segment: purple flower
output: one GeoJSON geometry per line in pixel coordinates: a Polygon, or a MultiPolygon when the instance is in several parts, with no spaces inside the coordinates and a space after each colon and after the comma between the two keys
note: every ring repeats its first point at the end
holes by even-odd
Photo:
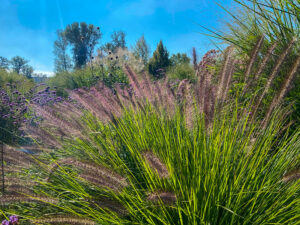
{"type": "Polygon", "coordinates": [[[2,225],[10,225],[11,223],[9,221],[5,220],[3,220],[1,224],[2,225]]]}
{"type": "Polygon", "coordinates": [[[14,216],[10,216],[10,218],[9,218],[11,223],[13,224],[17,224],[19,221],[19,220],[18,216],[12,215],[14,216]]]}

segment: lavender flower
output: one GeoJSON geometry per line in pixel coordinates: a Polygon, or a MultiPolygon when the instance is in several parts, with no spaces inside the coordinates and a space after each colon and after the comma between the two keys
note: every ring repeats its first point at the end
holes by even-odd
{"type": "Polygon", "coordinates": [[[9,216],[11,217],[9,218],[11,223],[14,224],[18,224],[19,220],[18,216],[14,215],[13,216],[9,216]]]}
{"type": "Polygon", "coordinates": [[[1,224],[2,225],[10,225],[12,224],[8,221],[6,220],[3,220],[1,224]]]}

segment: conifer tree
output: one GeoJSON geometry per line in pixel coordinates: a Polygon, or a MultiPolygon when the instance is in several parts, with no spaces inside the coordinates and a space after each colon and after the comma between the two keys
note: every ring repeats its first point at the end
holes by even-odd
{"type": "Polygon", "coordinates": [[[152,57],[149,62],[148,66],[148,70],[150,74],[157,78],[161,78],[163,75],[162,70],[164,70],[170,65],[169,54],[167,50],[164,46],[162,42],[163,41],[160,41],[155,51],[154,52],[152,57]]]}

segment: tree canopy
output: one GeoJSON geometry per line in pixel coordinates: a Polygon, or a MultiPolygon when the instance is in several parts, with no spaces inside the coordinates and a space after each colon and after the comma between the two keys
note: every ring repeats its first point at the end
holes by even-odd
{"type": "Polygon", "coordinates": [[[146,41],[143,34],[136,43],[133,50],[134,50],[134,55],[138,58],[142,59],[142,60],[145,66],[146,65],[148,61],[150,53],[150,47],[146,42],[146,41]]]}
{"type": "Polygon", "coordinates": [[[80,25],[77,21],[67,26],[63,32],[64,37],[65,37],[68,44],[72,45],[72,49],[74,62],[76,68],[81,68],[86,65],[86,64],[92,57],[93,51],[101,36],[100,28],[96,27],[92,24],[87,25],[85,22],[81,22],[80,25]]]}
{"type": "Polygon", "coordinates": [[[176,53],[178,54],[173,54],[170,59],[170,62],[172,66],[174,66],[182,64],[186,64],[190,63],[190,58],[184,53],[176,53]]]}
{"type": "Polygon", "coordinates": [[[54,50],[53,52],[55,56],[55,71],[58,72],[65,72],[72,68],[71,58],[69,56],[67,52],[68,43],[67,39],[62,30],[58,30],[57,33],[57,39],[54,43],[54,50]]]}
{"type": "Polygon", "coordinates": [[[13,71],[17,73],[18,74],[22,74],[28,78],[31,78],[33,74],[33,70],[32,66],[28,65],[29,62],[30,61],[24,58],[19,56],[14,56],[10,61],[11,66],[13,71]]]}

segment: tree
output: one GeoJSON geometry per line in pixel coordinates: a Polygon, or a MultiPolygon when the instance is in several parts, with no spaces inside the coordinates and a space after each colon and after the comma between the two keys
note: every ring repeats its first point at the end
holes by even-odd
{"type": "Polygon", "coordinates": [[[125,36],[126,36],[125,32],[121,31],[114,31],[111,35],[111,42],[109,42],[105,44],[101,47],[101,50],[105,52],[107,54],[116,53],[117,49],[120,48],[125,49],[126,47],[126,43],[125,36]]]}
{"type": "Polygon", "coordinates": [[[26,67],[29,61],[24,58],[19,56],[16,56],[11,59],[11,64],[13,71],[19,74],[21,74],[22,70],[24,70],[24,67],[26,67]]]}
{"type": "Polygon", "coordinates": [[[114,52],[114,48],[115,49],[113,44],[110,42],[109,42],[105,44],[101,47],[101,50],[105,52],[106,54],[110,54],[114,52]]]}
{"type": "Polygon", "coordinates": [[[73,58],[75,63],[75,67],[77,68],[81,68],[86,65],[86,64],[92,57],[93,52],[96,45],[101,37],[100,27],[95,27],[95,26],[91,24],[88,25],[84,22],[79,23],[75,22],[75,23],[68,25],[63,33],[66,39],[69,44],[73,45],[72,52],[73,50],[73,58]]]}
{"type": "Polygon", "coordinates": [[[112,35],[111,34],[112,41],[113,47],[114,45],[114,50],[119,49],[117,48],[122,48],[122,49],[126,48],[126,44],[125,37],[126,36],[125,32],[124,32],[120,30],[121,31],[114,31],[112,35]]]}
{"type": "Polygon", "coordinates": [[[9,67],[9,63],[10,63],[8,59],[4,57],[0,56],[0,69],[8,69],[9,67]]]}
{"type": "Polygon", "coordinates": [[[167,50],[163,45],[162,41],[160,41],[156,49],[153,54],[153,55],[148,64],[148,70],[150,74],[157,78],[161,78],[163,75],[163,73],[161,73],[161,70],[163,70],[170,65],[169,54],[167,50]]]}
{"type": "Polygon", "coordinates": [[[27,78],[29,79],[32,78],[33,72],[34,71],[32,66],[26,65],[24,65],[21,69],[21,73],[27,78]]]}
{"type": "Polygon", "coordinates": [[[150,53],[150,47],[146,42],[146,41],[143,34],[137,42],[134,48],[134,55],[138,58],[142,59],[142,60],[145,66],[146,65],[148,61],[150,53]]]}
{"type": "Polygon", "coordinates": [[[55,72],[64,72],[69,71],[72,67],[71,59],[69,55],[67,53],[68,42],[62,30],[58,30],[57,33],[58,38],[54,43],[54,50],[53,52],[55,56],[55,72]]]}
{"type": "Polygon", "coordinates": [[[190,63],[190,58],[184,53],[176,53],[178,54],[173,54],[170,59],[170,63],[173,67],[174,66],[182,64],[186,64],[190,63]]]}

